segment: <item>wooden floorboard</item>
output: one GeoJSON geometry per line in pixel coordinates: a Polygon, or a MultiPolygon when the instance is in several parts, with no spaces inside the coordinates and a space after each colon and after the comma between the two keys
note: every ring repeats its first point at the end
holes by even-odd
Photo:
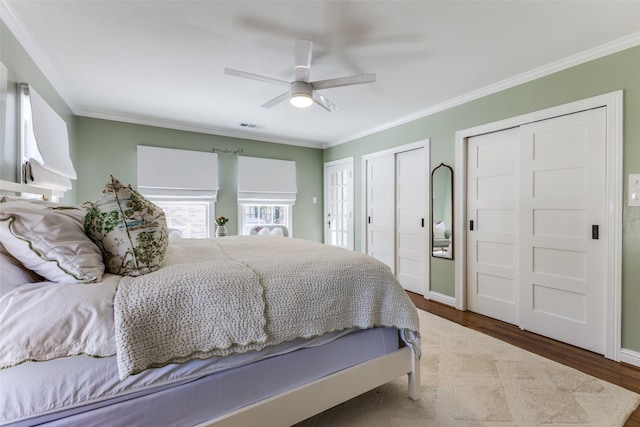
{"type": "MultiPolygon", "coordinates": [[[[615,362],[605,358],[601,355],[522,330],[516,326],[478,314],[467,311],[461,311],[444,304],[425,299],[420,295],[411,292],[407,292],[416,307],[454,322],[496,338],[549,359],[635,392],[640,394],[640,368],[627,364],[615,362]]],[[[640,408],[637,408],[627,421],[624,427],[640,427],[640,408]]]]}

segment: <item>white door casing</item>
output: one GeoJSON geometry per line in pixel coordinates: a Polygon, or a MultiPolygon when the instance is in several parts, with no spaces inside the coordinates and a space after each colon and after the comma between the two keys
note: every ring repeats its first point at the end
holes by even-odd
{"type": "Polygon", "coordinates": [[[457,169],[454,179],[456,216],[454,233],[458,256],[455,261],[455,307],[464,311],[467,307],[467,297],[466,293],[467,281],[466,272],[467,256],[466,252],[468,220],[467,215],[467,178],[466,171],[468,139],[474,136],[494,132],[535,122],[600,107],[605,107],[606,126],[605,167],[605,192],[604,217],[600,230],[606,230],[606,235],[601,234],[600,241],[603,246],[604,284],[604,299],[602,303],[604,314],[604,356],[619,362],[621,353],[621,270],[622,248],[622,154],[623,150],[622,121],[623,91],[617,91],[602,95],[480,126],[456,132],[456,144],[455,148],[457,169]]]}
{"type": "Polygon", "coordinates": [[[325,163],[324,174],[325,181],[324,186],[325,198],[324,196],[325,234],[325,243],[331,245],[337,246],[352,250],[354,249],[354,214],[353,216],[354,202],[353,157],[348,158],[325,163]]]}
{"type": "Polygon", "coordinates": [[[426,283],[424,272],[427,257],[425,244],[426,238],[425,221],[428,217],[424,202],[427,197],[426,183],[427,166],[424,162],[424,148],[396,153],[396,275],[399,281],[405,289],[424,296],[426,283]]]}

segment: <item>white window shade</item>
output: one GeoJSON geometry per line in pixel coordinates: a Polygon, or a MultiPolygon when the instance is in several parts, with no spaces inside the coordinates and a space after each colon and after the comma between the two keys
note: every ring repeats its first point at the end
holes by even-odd
{"type": "Polygon", "coordinates": [[[295,204],[297,192],[296,177],[296,166],[294,161],[268,159],[238,156],[238,204],[295,204]]]}
{"type": "Polygon", "coordinates": [[[137,175],[138,189],[143,195],[153,198],[161,198],[208,199],[216,202],[219,187],[218,180],[218,157],[215,153],[144,146],[137,146],[137,175]]]}
{"type": "Polygon", "coordinates": [[[78,178],[69,154],[69,141],[66,123],[29,84],[21,84],[22,96],[21,121],[23,154],[24,180],[31,185],[62,192],[71,189],[71,180],[78,178]]]}

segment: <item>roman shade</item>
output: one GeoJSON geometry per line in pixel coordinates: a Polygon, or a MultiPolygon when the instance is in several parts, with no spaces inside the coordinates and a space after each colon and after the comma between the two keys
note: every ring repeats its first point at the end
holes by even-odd
{"type": "Polygon", "coordinates": [[[214,153],[176,149],[161,148],[146,146],[137,146],[137,173],[138,191],[147,197],[159,199],[206,199],[214,202],[217,200],[218,184],[218,156],[214,153]]]}
{"type": "Polygon", "coordinates": [[[77,179],[77,175],[69,155],[69,142],[67,124],[43,98],[29,84],[21,84],[21,120],[23,154],[22,173],[24,182],[42,188],[53,190],[54,195],[62,195],[63,192],[72,188],[71,180],[77,179]]]}
{"type": "Polygon", "coordinates": [[[238,156],[238,192],[237,196],[239,204],[282,204],[291,205],[295,204],[297,192],[296,177],[296,166],[294,161],[280,160],[238,156]]]}

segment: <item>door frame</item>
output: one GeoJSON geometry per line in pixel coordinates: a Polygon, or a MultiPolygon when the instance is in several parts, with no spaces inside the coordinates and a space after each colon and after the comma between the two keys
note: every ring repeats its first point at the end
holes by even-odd
{"type": "Polygon", "coordinates": [[[466,186],[467,174],[467,139],[474,136],[519,126],[529,123],[600,107],[606,107],[606,127],[607,125],[605,196],[606,209],[605,220],[606,228],[609,232],[604,242],[607,256],[605,260],[606,290],[605,313],[605,357],[620,362],[621,344],[622,224],[623,170],[623,90],[597,96],[463,130],[457,131],[455,135],[455,163],[457,172],[454,176],[455,210],[454,237],[457,256],[455,260],[455,293],[456,309],[467,310],[466,283],[466,256],[467,190],[466,186]]]}
{"type": "Polygon", "coordinates": [[[354,251],[355,217],[354,211],[355,205],[354,182],[354,157],[352,156],[346,158],[325,162],[323,168],[323,184],[324,198],[323,209],[324,213],[323,220],[323,237],[325,244],[327,239],[329,231],[327,223],[329,196],[329,189],[327,185],[327,168],[335,166],[344,166],[344,168],[350,172],[350,176],[348,186],[348,190],[349,198],[348,203],[350,212],[347,237],[349,248],[354,251]]]}

